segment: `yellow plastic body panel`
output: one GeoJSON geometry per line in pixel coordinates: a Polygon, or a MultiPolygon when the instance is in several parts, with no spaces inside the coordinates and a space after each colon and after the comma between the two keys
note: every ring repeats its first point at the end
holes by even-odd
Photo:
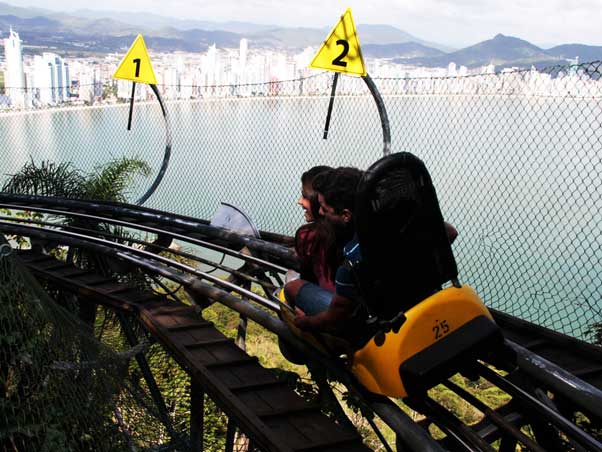
{"type": "Polygon", "coordinates": [[[361,349],[354,353],[352,364],[352,372],[365,387],[372,392],[392,397],[405,397],[407,393],[399,373],[400,365],[409,358],[438,341],[443,340],[448,335],[476,317],[485,315],[493,321],[493,318],[477,294],[471,287],[465,285],[460,288],[452,287],[440,291],[413,307],[405,313],[407,320],[401,327],[398,333],[390,332],[385,335],[384,343],[377,345],[374,337],[361,349]]]}

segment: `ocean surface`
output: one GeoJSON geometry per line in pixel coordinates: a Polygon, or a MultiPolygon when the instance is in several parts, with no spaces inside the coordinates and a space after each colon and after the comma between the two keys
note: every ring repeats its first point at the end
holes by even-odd
{"type": "MultiPolygon", "coordinates": [[[[489,306],[582,339],[589,324],[602,319],[602,143],[599,121],[602,116],[600,100],[588,99],[448,95],[384,97],[391,126],[393,151],[411,151],[425,161],[431,173],[445,218],[461,232],[454,247],[462,281],[474,285],[489,306]]],[[[365,168],[382,156],[383,136],[379,117],[372,99],[365,96],[337,96],[327,141],[322,138],[329,98],[308,96],[240,98],[171,102],[167,104],[173,147],[169,169],[157,192],[146,202],[147,206],[209,219],[222,201],[238,205],[254,219],[260,229],[290,234],[304,221],[296,201],[300,195],[300,174],[315,164],[350,165],[365,168]]],[[[0,156],[0,184],[29,160],[66,162],[87,172],[115,157],[136,157],[146,160],[154,170],[152,178],[135,178],[129,198],[134,202],[150,185],[162,162],[166,138],[165,126],[158,103],[136,104],[131,132],[126,130],[128,105],[42,111],[0,115],[0,134],[3,150],[0,156]]]]}

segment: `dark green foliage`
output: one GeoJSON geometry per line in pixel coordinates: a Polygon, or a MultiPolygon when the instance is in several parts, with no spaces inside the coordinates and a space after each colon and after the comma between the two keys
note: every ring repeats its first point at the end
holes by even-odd
{"type": "Polygon", "coordinates": [[[27,163],[5,183],[1,191],[12,193],[73,198],[82,198],[85,193],[85,177],[78,171],[74,169],[70,163],[61,163],[57,164],[52,162],[44,161],[38,165],[32,160],[27,163]]]}
{"type": "Polygon", "coordinates": [[[85,329],[75,317],[50,299],[31,276],[10,257],[0,258],[0,450],[21,451],[126,451],[124,436],[113,421],[114,395],[118,390],[126,370],[126,363],[85,333],[85,329]]]}
{"type": "MultiPolygon", "coordinates": [[[[124,382],[128,367],[126,362],[121,362],[117,370],[111,360],[115,357],[92,338],[96,306],[48,286],[55,301],[53,307],[32,318],[31,313],[21,310],[3,311],[13,319],[13,324],[0,325],[0,338],[6,329],[8,341],[17,335],[22,339],[20,346],[28,348],[25,355],[22,349],[4,349],[0,360],[9,366],[2,369],[3,383],[16,396],[2,398],[3,408],[8,429],[0,435],[1,450],[119,450],[126,447],[132,440],[121,431],[117,418],[121,417],[124,382]],[[30,378],[27,373],[28,368],[19,364],[20,356],[27,356],[36,370],[30,378]],[[50,362],[68,362],[72,368],[47,371],[50,362]],[[21,418],[5,414],[13,410],[21,414],[21,418]],[[86,322],[77,321],[77,315],[86,322]],[[83,362],[87,367],[79,369],[83,362]],[[61,315],[70,317],[66,321],[61,315]],[[37,326],[40,321],[44,326],[37,326]]],[[[126,201],[126,189],[136,174],[149,175],[150,167],[140,160],[123,158],[112,161],[87,174],[75,169],[69,163],[29,162],[4,185],[2,191],[25,194],[114,201],[126,201]]],[[[100,256],[73,249],[67,253],[58,247],[61,256],[84,268],[95,268],[103,274],[112,274],[110,262],[100,256]]],[[[86,220],[60,217],[53,219],[67,226],[88,229],[90,233],[106,232],[122,238],[125,234],[121,228],[86,220]]],[[[23,286],[12,284],[19,300],[23,300],[23,306],[39,306],[34,302],[40,297],[50,300],[42,291],[35,298],[23,286]]],[[[45,220],[44,215],[26,213],[18,215],[37,220],[45,220]]],[[[18,244],[27,246],[27,241],[17,239],[18,244]]],[[[140,412],[139,408],[132,404],[134,411],[140,412]]],[[[122,350],[128,347],[115,347],[114,350],[122,350]]],[[[115,318],[109,319],[115,328],[115,318]]],[[[8,310],[11,305],[3,305],[8,310]]]]}
{"type": "Polygon", "coordinates": [[[597,322],[593,324],[592,324],[590,328],[588,329],[587,334],[591,337],[593,337],[593,342],[597,345],[602,346],[602,322],[597,322]]]}
{"type": "MultiPolygon", "coordinates": [[[[136,175],[149,176],[151,171],[150,166],[140,159],[124,157],[110,161],[97,167],[89,174],[74,168],[71,163],[57,163],[46,161],[37,164],[32,160],[26,164],[6,182],[0,191],[11,193],[106,201],[125,202],[127,198],[127,191],[136,175]]],[[[84,250],[72,249],[66,258],[83,268],[93,268],[105,275],[119,276],[123,280],[131,281],[140,286],[146,283],[145,278],[135,271],[128,275],[116,275],[112,265],[107,259],[84,250]]],[[[74,228],[82,228],[92,232],[106,233],[118,237],[111,240],[127,243],[127,235],[122,227],[80,218],[57,217],[58,223],[74,228]]],[[[45,219],[42,215],[34,213],[30,215],[33,219],[40,220],[45,219]]]]}
{"type": "Polygon", "coordinates": [[[126,201],[127,189],[136,175],[149,176],[151,171],[149,165],[142,160],[129,158],[122,158],[113,160],[96,168],[90,175],[74,168],[71,163],[56,163],[48,161],[43,161],[38,165],[32,160],[26,164],[16,173],[12,175],[1,191],[12,193],[84,199],[89,199],[109,201],[126,201]]]}
{"type": "Polygon", "coordinates": [[[132,159],[125,158],[116,160],[97,168],[87,179],[85,185],[85,197],[88,199],[99,199],[103,200],[125,202],[128,188],[131,184],[135,175],[139,174],[145,176],[149,176],[151,172],[149,165],[145,162],[137,159],[132,159]]]}

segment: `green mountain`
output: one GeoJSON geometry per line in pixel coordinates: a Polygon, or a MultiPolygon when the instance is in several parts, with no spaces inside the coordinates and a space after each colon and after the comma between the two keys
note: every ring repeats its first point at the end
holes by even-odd
{"type": "MultiPolygon", "coordinates": [[[[155,51],[168,52],[179,50],[193,52],[203,52],[214,42],[218,47],[235,48],[242,37],[249,38],[251,48],[300,50],[309,46],[318,47],[328,35],[329,28],[290,28],[231,21],[222,23],[186,19],[175,19],[144,12],[126,13],[122,12],[81,10],[68,14],[37,8],[24,8],[0,2],[0,30],[6,32],[11,27],[20,34],[26,52],[38,52],[48,49],[71,56],[114,52],[121,53],[127,49],[138,33],[143,33],[148,46],[155,51]]],[[[582,62],[602,59],[602,47],[577,44],[561,45],[545,50],[519,38],[499,34],[493,38],[456,51],[440,44],[426,42],[393,26],[387,25],[359,24],[357,30],[365,57],[374,58],[389,58],[400,63],[431,67],[445,67],[451,62],[473,68],[490,64],[507,67],[514,66],[525,67],[561,64],[578,56],[582,62]]]]}
{"type": "Polygon", "coordinates": [[[0,2],[0,14],[5,15],[12,15],[21,18],[31,18],[41,16],[51,16],[57,13],[46,9],[28,7],[26,8],[12,5],[0,2]]]}
{"type": "Polygon", "coordinates": [[[392,44],[396,45],[413,42],[421,45],[439,50],[446,53],[456,50],[448,46],[437,43],[428,42],[390,25],[384,25],[360,24],[358,27],[358,34],[362,48],[366,44],[387,45],[392,44]]]}
{"type": "MultiPolygon", "coordinates": [[[[242,37],[247,37],[255,48],[267,48],[299,50],[309,46],[318,47],[327,36],[329,28],[281,27],[232,21],[223,23],[169,18],[145,12],[126,12],[81,10],[66,14],[40,9],[21,8],[0,2],[0,28],[7,29],[11,26],[18,31],[27,46],[45,45],[67,50],[73,47],[99,52],[112,51],[120,51],[123,45],[122,38],[143,33],[148,44],[153,43],[158,46],[158,50],[176,50],[199,51],[214,43],[221,47],[236,47],[242,37]]],[[[362,45],[367,44],[387,45],[414,42],[427,46],[448,50],[444,45],[430,44],[392,26],[386,25],[369,25],[359,24],[358,31],[362,45]]]]}
{"type": "Polygon", "coordinates": [[[552,54],[522,39],[498,34],[494,38],[448,54],[433,57],[409,59],[405,62],[430,67],[445,67],[451,62],[471,68],[492,64],[496,66],[503,66],[508,67],[512,66],[525,67],[555,64],[566,62],[560,57],[552,54]]]}
{"type": "Polygon", "coordinates": [[[233,33],[248,34],[270,29],[279,28],[275,25],[263,25],[237,21],[220,22],[216,22],[168,17],[142,11],[130,12],[106,10],[101,11],[84,9],[74,11],[72,14],[78,17],[89,19],[97,19],[109,17],[117,18],[130,24],[148,29],[174,28],[178,30],[189,30],[198,29],[210,31],[214,31],[219,30],[233,33]]]}
{"type": "Polygon", "coordinates": [[[578,57],[580,61],[585,62],[602,60],[602,46],[591,46],[579,44],[566,44],[553,47],[546,51],[548,54],[556,56],[560,58],[571,59],[578,57]]]}

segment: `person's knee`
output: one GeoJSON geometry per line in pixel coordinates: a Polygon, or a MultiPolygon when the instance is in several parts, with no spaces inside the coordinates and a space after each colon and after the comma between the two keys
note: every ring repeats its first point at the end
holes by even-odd
{"type": "Polygon", "coordinates": [[[284,293],[287,300],[291,302],[294,302],[301,288],[306,282],[302,280],[298,279],[299,280],[294,280],[286,284],[284,288],[284,293]]]}

